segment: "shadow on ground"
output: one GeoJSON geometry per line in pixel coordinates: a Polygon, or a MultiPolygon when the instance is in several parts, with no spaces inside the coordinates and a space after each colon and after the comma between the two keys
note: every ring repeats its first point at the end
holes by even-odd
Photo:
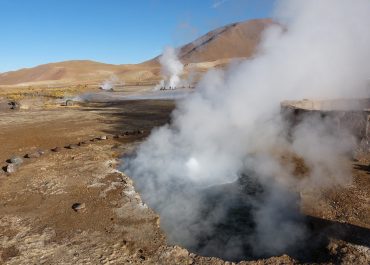
{"type": "Polygon", "coordinates": [[[175,106],[175,102],[170,100],[134,100],[130,101],[125,101],[102,103],[93,103],[83,104],[82,111],[96,112],[100,114],[104,117],[101,122],[109,125],[109,129],[104,131],[105,133],[112,134],[116,134],[128,130],[142,130],[149,131],[158,126],[168,123],[170,120],[170,115],[175,106]]]}

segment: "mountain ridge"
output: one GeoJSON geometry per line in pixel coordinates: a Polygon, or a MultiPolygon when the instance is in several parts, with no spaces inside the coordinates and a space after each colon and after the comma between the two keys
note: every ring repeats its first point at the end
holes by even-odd
{"type": "MultiPolygon", "coordinates": [[[[96,83],[114,76],[128,83],[155,82],[161,79],[160,72],[160,66],[158,60],[160,55],[156,57],[138,64],[111,64],[99,62],[91,60],[71,60],[44,64],[33,67],[0,73],[0,85],[30,85],[48,83],[96,83]]],[[[197,65],[199,65],[199,72],[205,71],[207,67],[223,66],[230,60],[234,58],[247,58],[253,55],[260,40],[263,30],[274,22],[270,19],[255,19],[246,21],[229,24],[215,29],[188,43],[178,48],[179,59],[186,65],[191,64],[193,71],[197,69],[197,65]]],[[[187,70],[185,66],[185,75],[187,70]]]]}

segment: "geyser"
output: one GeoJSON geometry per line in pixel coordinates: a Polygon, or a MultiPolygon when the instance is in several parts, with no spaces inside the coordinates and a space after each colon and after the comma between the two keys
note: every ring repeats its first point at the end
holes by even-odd
{"type": "Polygon", "coordinates": [[[179,59],[178,58],[176,49],[172,47],[169,46],[164,49],[164,53],[160,56],[159,61],[161,65],[161,74],[162,74],[164,78],[154,89],[155,90],[166,89],[175,89],[180,85],[181,81],[180,75],[182,74],[183,70],[183,65],[179,59]]]}
{"type": "Polygon", "coordinates": [[[124,82],[115,76],[111,76],[111,77],[103,82],[102,83],[99,88],[102,90],[109,91],[113,91],[116,85],[117,86],[123,86],[124,84],[124,82]]]}
{"type": "Polygon", "coordinates": [[[283,0],[278,1],[274,16],[276,23],[265,31],[258,51],[253,58],[232,66],[225,71],[215,70],[208,72],[198,84],[194,93],[178,103],[177,108],[172,115],[172,122],[153,131],[148,139],[138,147],[135,156],[125,160],[124,170],[134,181],[145,202],[160,214],[162,227],[168,236],[169,243],[178,244],[197,251],[204,255],[215,255],[235,260],[250,257],[268,256],[294,252],[310,236],[299,212],[299,207],[296,194],[303,191],[316,191],[335,185],[345,185],[351,182],[351,172],[348,164],[341,161],[354,147],[354,137],[344,128],[338,129],[333,119],[317,117],[304,118],[290,131],[280,112],[280,102],[286,99],[368,97],[368,78],[370,74],[370,30],[370,2],[366,0],[317,0],[305,1],[283,0]],[[282,162],[283,154],[292,154],[302,160],[308,169],[301,176],[297,176],[293,159],[282,162]],[[240,184],[240,176],[246,172],[250,172],[248,180],[244,186],[240,184]],[[249,187],[259,183],[253,196],[241,187],[249,187]],[[231,230],[238,231],[233,237],[231,230]]]}

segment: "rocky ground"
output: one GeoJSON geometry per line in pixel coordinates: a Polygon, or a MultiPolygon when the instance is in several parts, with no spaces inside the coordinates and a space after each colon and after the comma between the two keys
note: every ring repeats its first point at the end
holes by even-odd
{"type": "MultiPolygon", "coordinates": [[[[10,110],[0,112],[0,159],[3,169],[0,174],[0,263],[7,264],[233,264],[217,258],[201,257],[178,246],[169,246],[161,229],[159,216],[142,201],[130,178],[117,170],[118,158],[133,150],[138,143],[147,136],[151,129],[167,122],[174,103],[170,101],[127,101],[116,103],[103,103],[80,106],[50,106],[43,108],[14,111],[10,110]],[[9,164],[15,164],[13,173],[7,173],[9,164]]],[[[328,238],[325,246],[312,252],[308,259],[302,260],[297,257],[282,256],[261,260],[239,262],[239,264],[276,264],[317,263],[370,264],[370,208],[370,198],[369,159],[364,155],[360,160],[353,161],[353,184],[347,187],[325,191],[324,196],[304,194],[302,204],[303,212],[311,217],[314,231],[326,231],[319,234],[328,238]]]]}

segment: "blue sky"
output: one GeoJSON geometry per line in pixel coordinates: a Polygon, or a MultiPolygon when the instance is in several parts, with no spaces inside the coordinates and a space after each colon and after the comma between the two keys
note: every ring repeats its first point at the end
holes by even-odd
{"type": "Polygon", "coordinates": [[[158,55],[166,45],[178,46],[190,41],[215,28],[230,23],[254,18],[269,17],[275,0],[128,0],[0,0],[0,21],[1,25],[0,58],[0,72],[35,66],[45,63],[77,59],[88,59],[113,64],[136,63],[144,61],[158,55]]]}

